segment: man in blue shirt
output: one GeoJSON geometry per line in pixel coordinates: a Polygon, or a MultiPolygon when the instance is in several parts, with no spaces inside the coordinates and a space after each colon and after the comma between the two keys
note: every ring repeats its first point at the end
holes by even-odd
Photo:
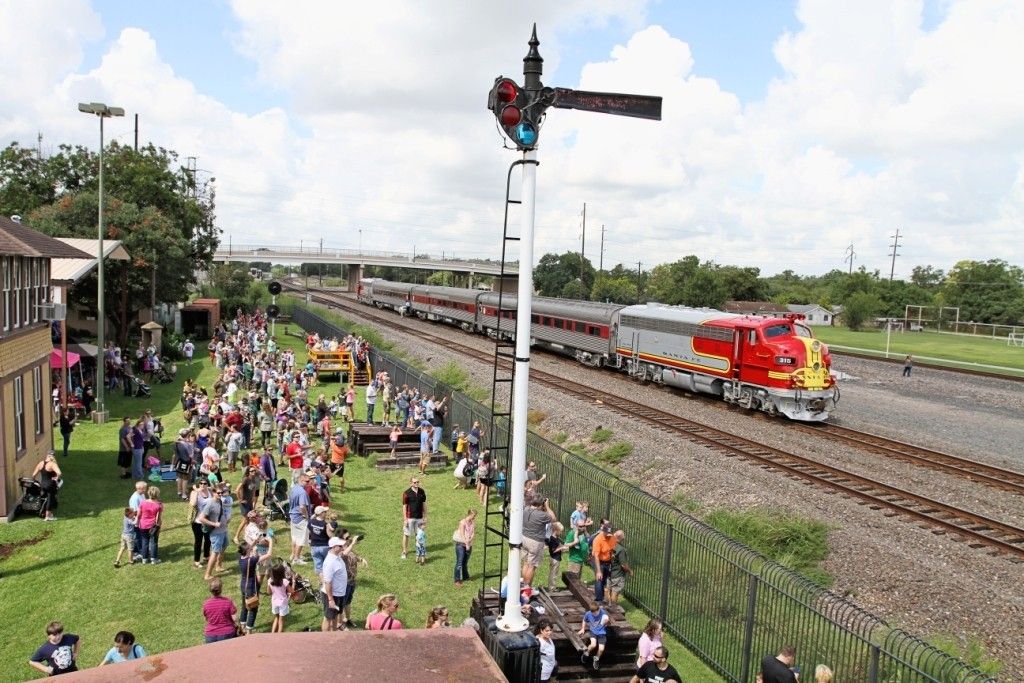
{"type": "Polygon", "coordinates": [[[304,473],[298,476],[296,482],[289,491],[289,516],[292,547],[290,562],[306,565],[307,561],[302,559],[302,550],[307,542],[307,527],[310,510],[311,502],[305,488],[309,481],[309,476],[304,473]]]}

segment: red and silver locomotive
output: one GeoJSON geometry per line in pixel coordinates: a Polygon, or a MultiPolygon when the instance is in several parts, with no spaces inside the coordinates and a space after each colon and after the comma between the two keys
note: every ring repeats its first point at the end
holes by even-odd
{"type": "MultiPolygon", "coordinates": [[[[798,421],[824,421],[838,399],[838,390],[830,371],[831,359],[826,346],[816,339],[798,315],[775,319],[731,314],[711,309],[699,309],[653,303],[629,306],[536,297],[533,302],[530,343],[572,356],[585,365],[614,368],[642,380],[709,394],[749,409],[784,415],[798,421]]],[[[422,318],[457,325],[468,331],[495,336],[498,325],[498,293],[466,289],[397,283],[372,278],[361,282],[357,298],[365,303],[413,314],[422,318]]],[[[503,295],[501,332],[509,336],[514,329],[515,295],[503,295]]]]}

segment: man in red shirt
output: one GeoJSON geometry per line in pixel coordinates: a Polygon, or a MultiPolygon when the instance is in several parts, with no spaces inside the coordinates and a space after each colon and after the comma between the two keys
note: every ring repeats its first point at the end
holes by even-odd
{"type": "Polygon", "coordinates": [[[293,483],[297,481],[299,475],[303,474],[303,449],[300,443],[300,436],[298,432],[293,432],[291,439],[285,449],[285,454],[288,459],[293,483]]]}
{"type": "Polygon", "coordinates": [[[233,426],[238,431],[242,431],[243,422],[243,418],[239,409],[237,406],[231,408],[230,412],[225,416],[224,421],[225,427],[229,428],[233,426]]]}

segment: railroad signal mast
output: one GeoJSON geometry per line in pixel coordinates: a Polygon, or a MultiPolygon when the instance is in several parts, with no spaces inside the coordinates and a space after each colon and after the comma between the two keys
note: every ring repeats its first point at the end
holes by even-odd
{"type": "Polygon", "coordinates": [[[502,76],[496,78],[488,96],[487,106],[494,114],[499,129],[523,156],[512,165],[522,167],[522,190],[517,203],[506,198],[506,240],[508,204],[520,203],[519,261],[512,404],[512,441],[509,474],[507,591],[503,614],[497,621],[500,630],[511,633],[524,631],[530,626],[520,611],[522,529],[524,513],[524,491],[526,472],[527,405],[533,284],[532,273],[536,183],[537,147],[546,112],[549,107],[580,110],[655,120],[661,120],[662,97],[585,91],[546,87],[541,82],[543,60],[538,51],[539,42],[534,24],[523,69],[523,85],[519,86],[513,79],[502,76]]]}

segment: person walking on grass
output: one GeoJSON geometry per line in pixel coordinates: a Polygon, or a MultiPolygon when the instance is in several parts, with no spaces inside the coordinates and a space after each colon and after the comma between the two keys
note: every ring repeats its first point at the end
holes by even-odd
{"type": "Polygon", "coordinates": [[[142,501],[139,506],[138,532],[142,534],[142,564],[158,564],[162,561],[158,558],[159,545],[159,538],[163,509],[163,505],[160,501],[160,488],[151,485],[147,490],[146,500],[142,501]]]}
{"type": "Polygon", "coordinates": [[[464,581],[470,580],[469,571],[469,561],[475,535],[475,527],[476,509],[469,508],[465,517],[461,520],[453,536],[455,543],[455,557],[454,582],[457,587],[461,587],[464,581]]]}
{"type": "Polygon", "coordinates": [[[212,496],[209,487],[209,481],[204,478],[200,478],[193,484],[188,501],[188,517],[194,538],[193,557],[195,569],[202,568],[203,564],[209,560],[211,543],[209,532],[197,519],[212,496]]]}
{"type": "MultiPolygon", "coordinates": [[[[348,570],[344,561],[341,556],[345,546],[345,541],[338,537],[332,537],[329,542],[329,552],[323,564],[321,591],[323,593],[324,617],[322,621],[321,630],[325,632],[339,630],[338,618],[342,611],[347,587],[348,570]]],[[[342,624],[340,630],[346,630],[346,625],[342,624]]]]}
{"type": "Polygon", "coordinates": [[[286,577],[285,565],[281,563],[271,567],[268,585],[268,591],[271,596],[271,607],[273,618],[271,633],[280,633],[284,631],[284,624],[285,618],[290,612],[289,603],[291,594],[294,589],[293,581],[289,581],[286,577]]]}
{"type": "Polygon", "coordinates": [[[412,477],[410,488],[403,492],[402,500],[403,508],[403,530],[401,559],[406,559],[407,555],[409,538],[415,537],[420,525],[426,521],[426,493],[420,487],[420,481],[418,477],[412,477]]]}
{"type": "Polygon", "coordinates": [[[302,549],[308,542],[308,520],[312,511],[312,504],[307,489],[309,477],[306,473],[299,474],[296,481],[289,493],[289,515],[290,531],[292,546],[290,558],[290,563],[307,564],[306,560],[302,559],[302,549]]]}
{"type": "Polygon", "coordinates": [[[415,540],[416,562],[421,565],[425,565],[426,561],[427,544],[425,528],[426,524],[425,522],[421,522],[418,527],[415,540]]]}
{"type": "Polygon", "coordinates": [[[66,407],[61,410],[59,421],[59,427],[63,442],[63,456],[67,457],[71,439],[71,435],[75,426],[75,415],[70,408],[66,407]]]}
{"type": "Polygon", "coordinates": [[[227,520],[220,486],[213,486],[211,490],[211,497],[196,518],[196,523],[202,525],[203,531],[209,534],[211,551],[204,576],[204,580],[211,581],[216,578],[214,574],[222,564],[222,557],[227,544],[228,537],[227,520]]]}
{"type": "Polygon", "coordinates": [[[114,562],[114,568],[120,568],[123,554],[127,551],[128,555],[128,564],[134,564],[134,551],[136,528],[136,511],[130,507],[125,507],[123,513],[122,528],[119,549],[114,562]]]}

